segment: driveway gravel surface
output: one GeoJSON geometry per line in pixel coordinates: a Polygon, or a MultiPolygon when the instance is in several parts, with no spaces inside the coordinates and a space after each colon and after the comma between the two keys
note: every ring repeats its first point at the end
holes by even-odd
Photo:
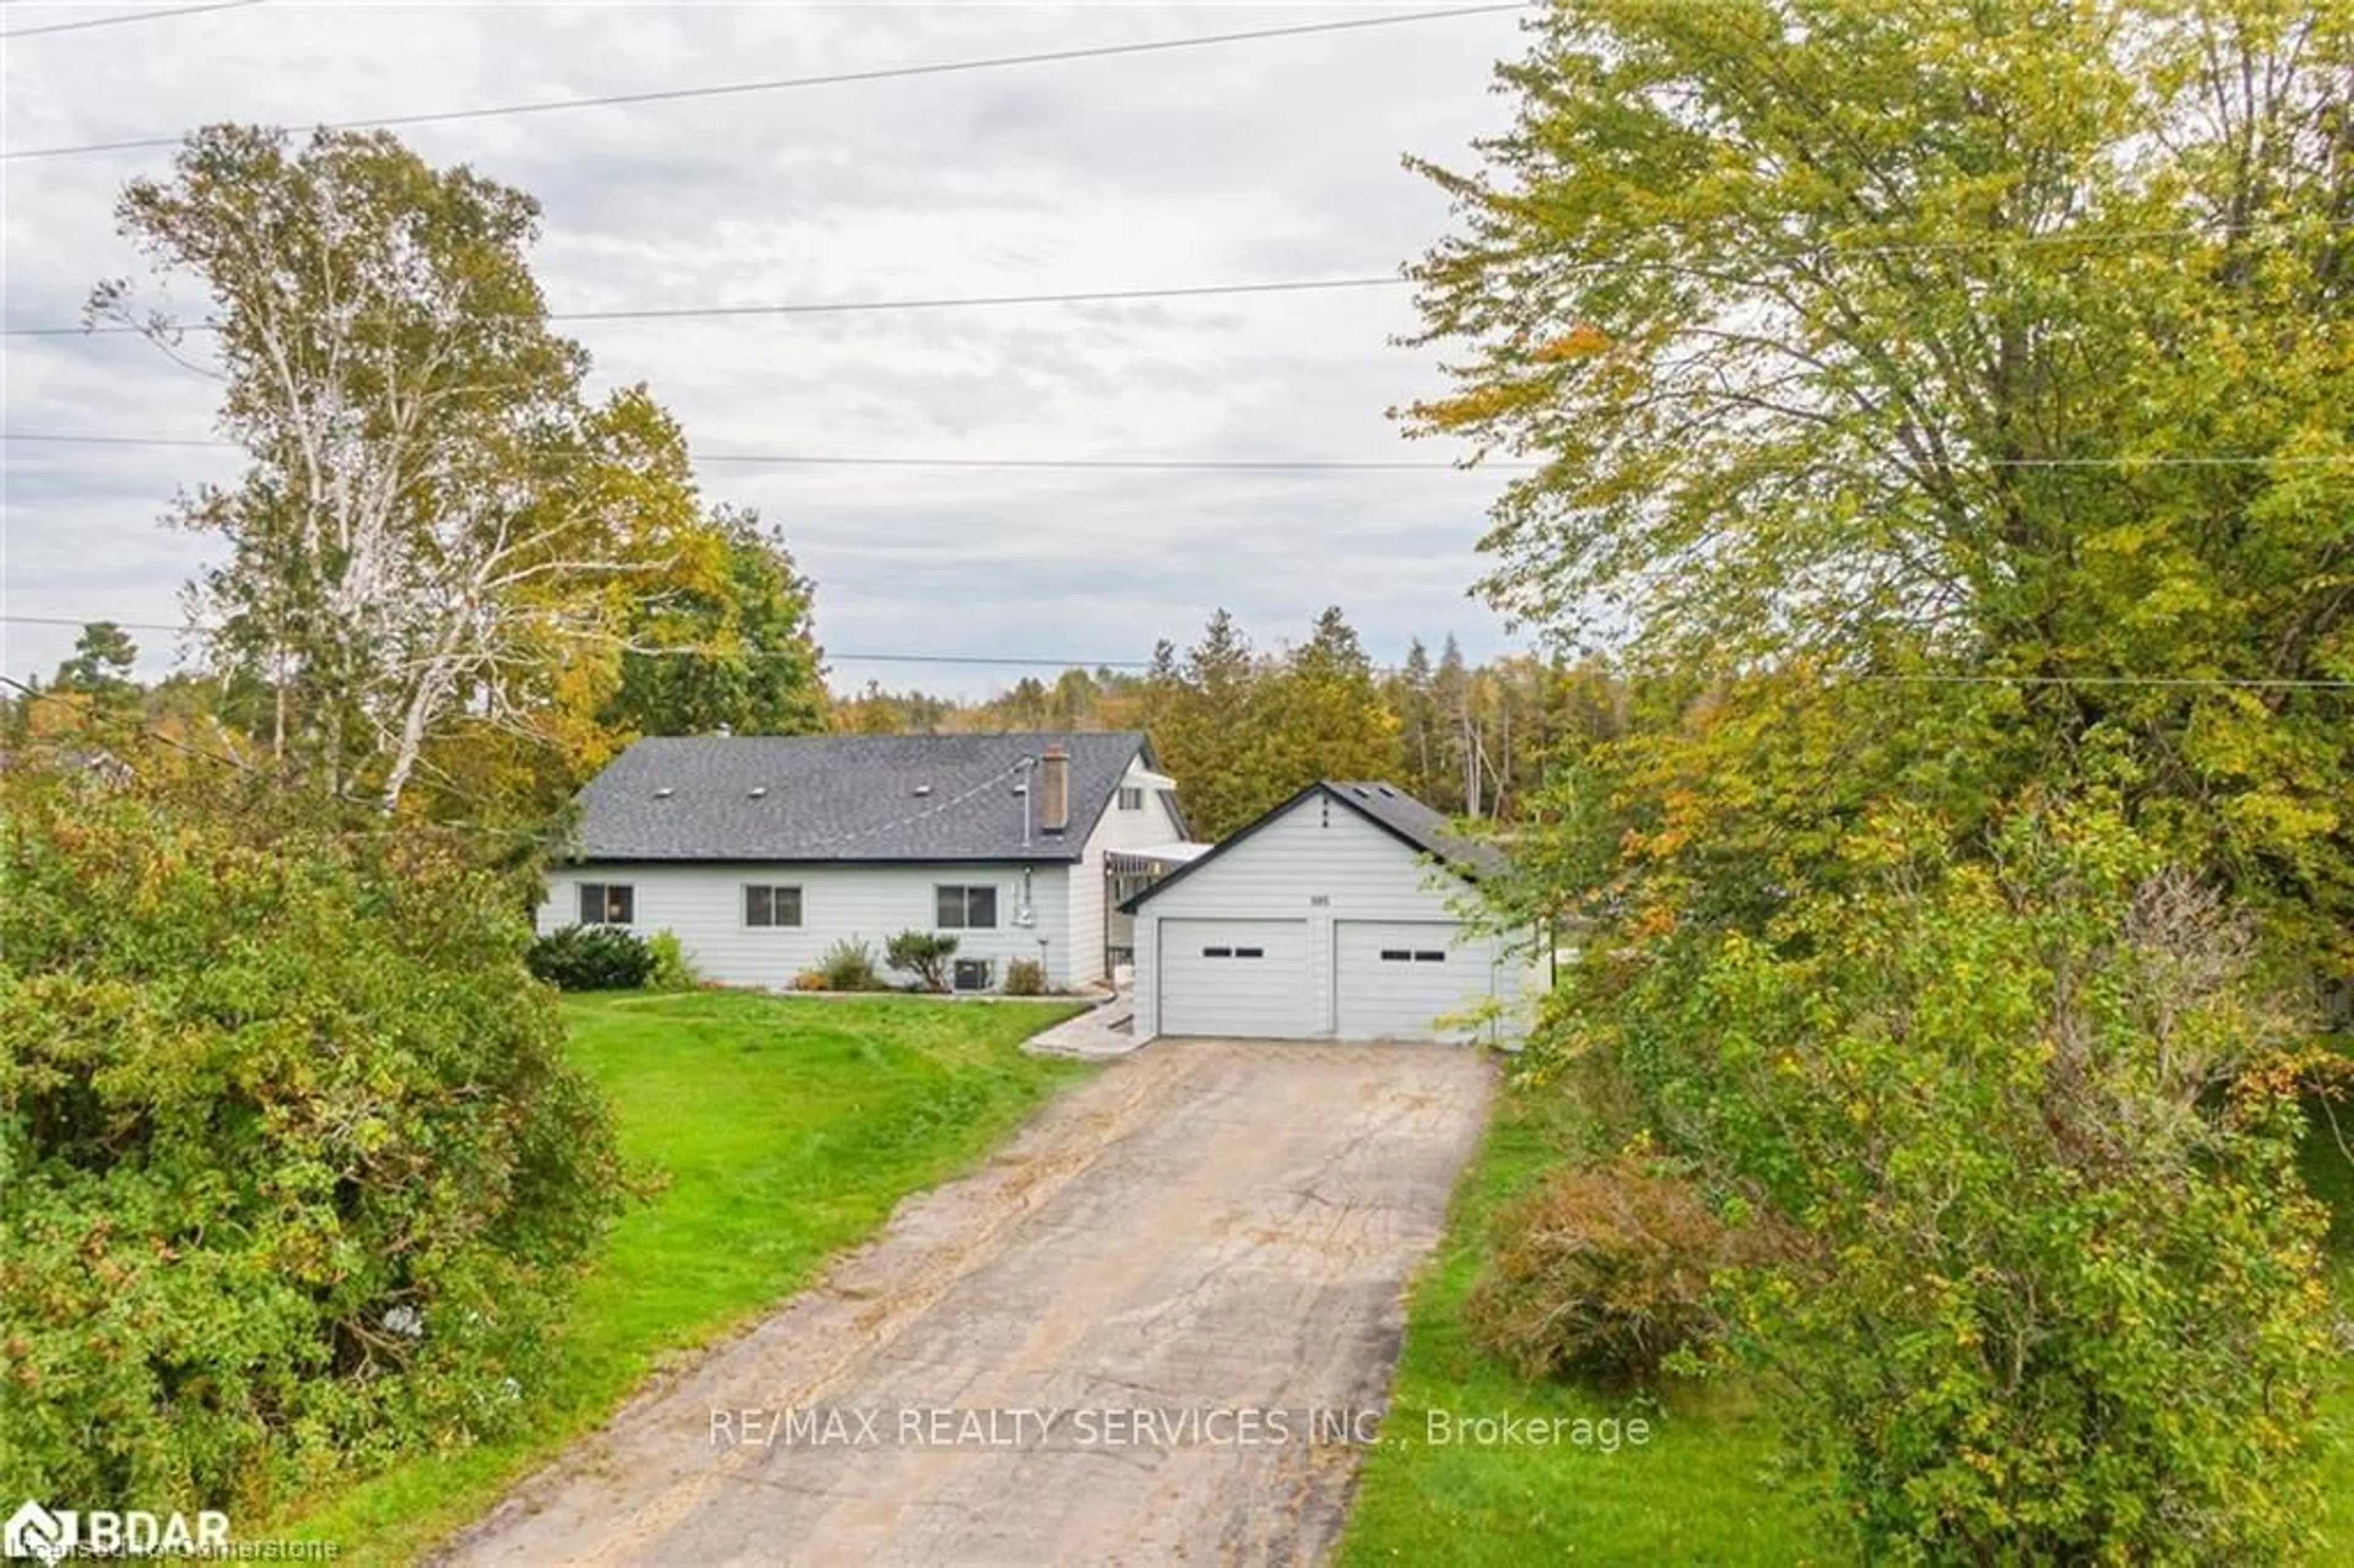
{"type": "Polygon", "coordinates": [[[1494,1073],[1479,1054],[1450,1047],[1164,1041],[1119,1063],[1057,1099],[980,1171],[904,1203],[882,1234],[757,1327],[642,1394],[610,1425],[450,1544],[445,1561],[479,1564],[631,1563],[1010,1564],[1319,1562],[1337,1538],[1366,1429],[1384,1400],[1404,1323],[1403,1287],[1439,1234],[1451,1187],[1483,1127],[1494,1073]]]}

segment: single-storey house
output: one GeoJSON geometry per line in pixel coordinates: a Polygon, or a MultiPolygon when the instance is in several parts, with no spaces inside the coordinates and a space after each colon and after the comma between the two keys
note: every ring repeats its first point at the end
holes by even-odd
{"type": "Polygon", "coordinates": [[[1097,983],[1127,958],[1129,922],[1112,906],[1190,854],[1172,779],[1159,772],[1145,736],[1136,733],[646,737],[625,749],[581,792],[574,844],[549,874],[536,924],[543,933],[573,922],[675,933],[691,962],[710,980],[782,989],[843,939],[866,943],[879,957],[889,938],[909,928],[957,937],[954,980],[960,990],[998,989],[1013,959],[1038,960],[1055,989],[1097,983]]]}
{"type": "Polygon", "coordinates": [[[1135,918],[1137,1035],[1210,1035],[1294,1039],[1494,1039],[1510,1037],[1511,1004],[1537,984],[1543,955],[1532,933],[1504,935],[1485,930],[1467,916],[1479,881],[1506,869],[1500,851],[1451,832],[1446,817],[1386,783],[1323,781],[1312,784],[1202,855],[1151,884],[1123,906],[1135,918]]]}

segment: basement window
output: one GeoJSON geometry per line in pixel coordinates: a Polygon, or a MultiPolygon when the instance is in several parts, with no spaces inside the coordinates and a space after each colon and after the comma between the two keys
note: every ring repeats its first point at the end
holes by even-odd
{"type": "Polygon", "coordinates": [[[946,930],[969,929],[994,929],[998,927],[997,889],[994,885],[942,885],[936,887],[936,928],[946,930]]]}
{"type": "Polygon", "coordinates": [[[988,959],[959,959],[954,961],[952,971],[952,986],[956,991],[983,991],[991,989],[994,981],[993,963],[988,959]]]}
{"type": "Polygon", "coordinates": [[[578,885],[578,923],[585,926],[631,926],[633,922],[634,890],[632,885],[582,883],[578,885]]]}
{"type": "Polygon", "coordinates": [[[802,924],[802,894],[799,885],[748,885],[744,888],[744,924],[750,927],[800,927],[802,924]]]}

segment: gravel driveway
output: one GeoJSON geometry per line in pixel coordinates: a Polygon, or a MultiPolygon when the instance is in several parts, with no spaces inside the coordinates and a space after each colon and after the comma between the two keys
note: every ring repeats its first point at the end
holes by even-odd
{"type": "Polygon", "coordinates": [[[1493,1075],[1484,1059],[1458,1048],[1171,1042],[1152,1045],[1058,1099],[981,1172],[905,1203],[884,1234],[757,1328],[642,1397],[560,1465],[528,1483],[450,1547],[449,1560],[469,1563],[744,1563],[1012,1564],[1316,1562],[1337,1537],[1365,1426],[1384,1399],[1403,1324],[1402,1286],[1438,1235],[1450,1189],[1483,1125],[1493,1075]]]}

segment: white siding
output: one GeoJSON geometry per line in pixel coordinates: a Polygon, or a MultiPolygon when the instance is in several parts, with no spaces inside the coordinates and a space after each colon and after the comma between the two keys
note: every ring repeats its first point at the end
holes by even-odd
{"type": "MultiPolygon", "coordinates": [[[[1161,922],[1179,919],[1306,919],[1309,952],[1299,983],[1310,999],[1311,1035],[1335,1033],[1335,921],[1459,922],[1459,906],[1473,895],[1469,885],[1349,808],[1320,795],[1309,797],[1198,869],[1154,892],[1140,908],[1138,937],[1137,1022],[1140,1034],[1160,1033],[1162,1017],[1156,962],[1161,922]]],[[[1506,957],[1500,938],[1460,937],[1452,949],[1469,960],[1476,951],[1497,962],[1496,991],[1508,1005],[1528,987],[1534,965],[1526,955],[1506,957]]]]}
{"type": "MultiPolygon", "coordinates": [[[[1143,848],[1177,842],[1183,836],[1163,789],[1146,787],[1142,810],[1121,810],[1116,790],[1087,842],[1079,863],[1071,870],[1068,939],[1074,981],[1081,983],[1104,977],[1107,916],[1105,853],[1109,850],[1143,848]]],[[[1140,757],[1129,768],[1126,780],[1133,785],[1150,777],[1140,757]]]]}
{"type": "MultiPolygon", "coordinates": [[[[1022,904],[1024,867],[1008,863],[834,864],[780,863],[632,864],[587,863],[553,869],[535,921],[543,933],[569,923],[578,916],[578,885],[583,882],[626,883],[635,888],[632,928],[642,935],[672,930],[705,979],[730,985],[783,988],[843,938],[864,940],[880,959],[885,940],[906,928],[933,930],[937,910],[934,888],[942,884],[994,885],[998,890],[998,928],[958,931],[958,957],[994,959],[999,984],[1011,959],[1041,959],[1041,937],[1050,985],[1072,984],[1068,866],[1041,863],[1029,870],[1033,923],[1026,927],[1013,924],[1022,904]],[[799,928],[748,927],[743,924],[743,886],[754,883],[795,885],[802,889],[802,924],[799,928]]],[[[1101,968],[1099,938],[1093,963],[1101,968]]]]}

